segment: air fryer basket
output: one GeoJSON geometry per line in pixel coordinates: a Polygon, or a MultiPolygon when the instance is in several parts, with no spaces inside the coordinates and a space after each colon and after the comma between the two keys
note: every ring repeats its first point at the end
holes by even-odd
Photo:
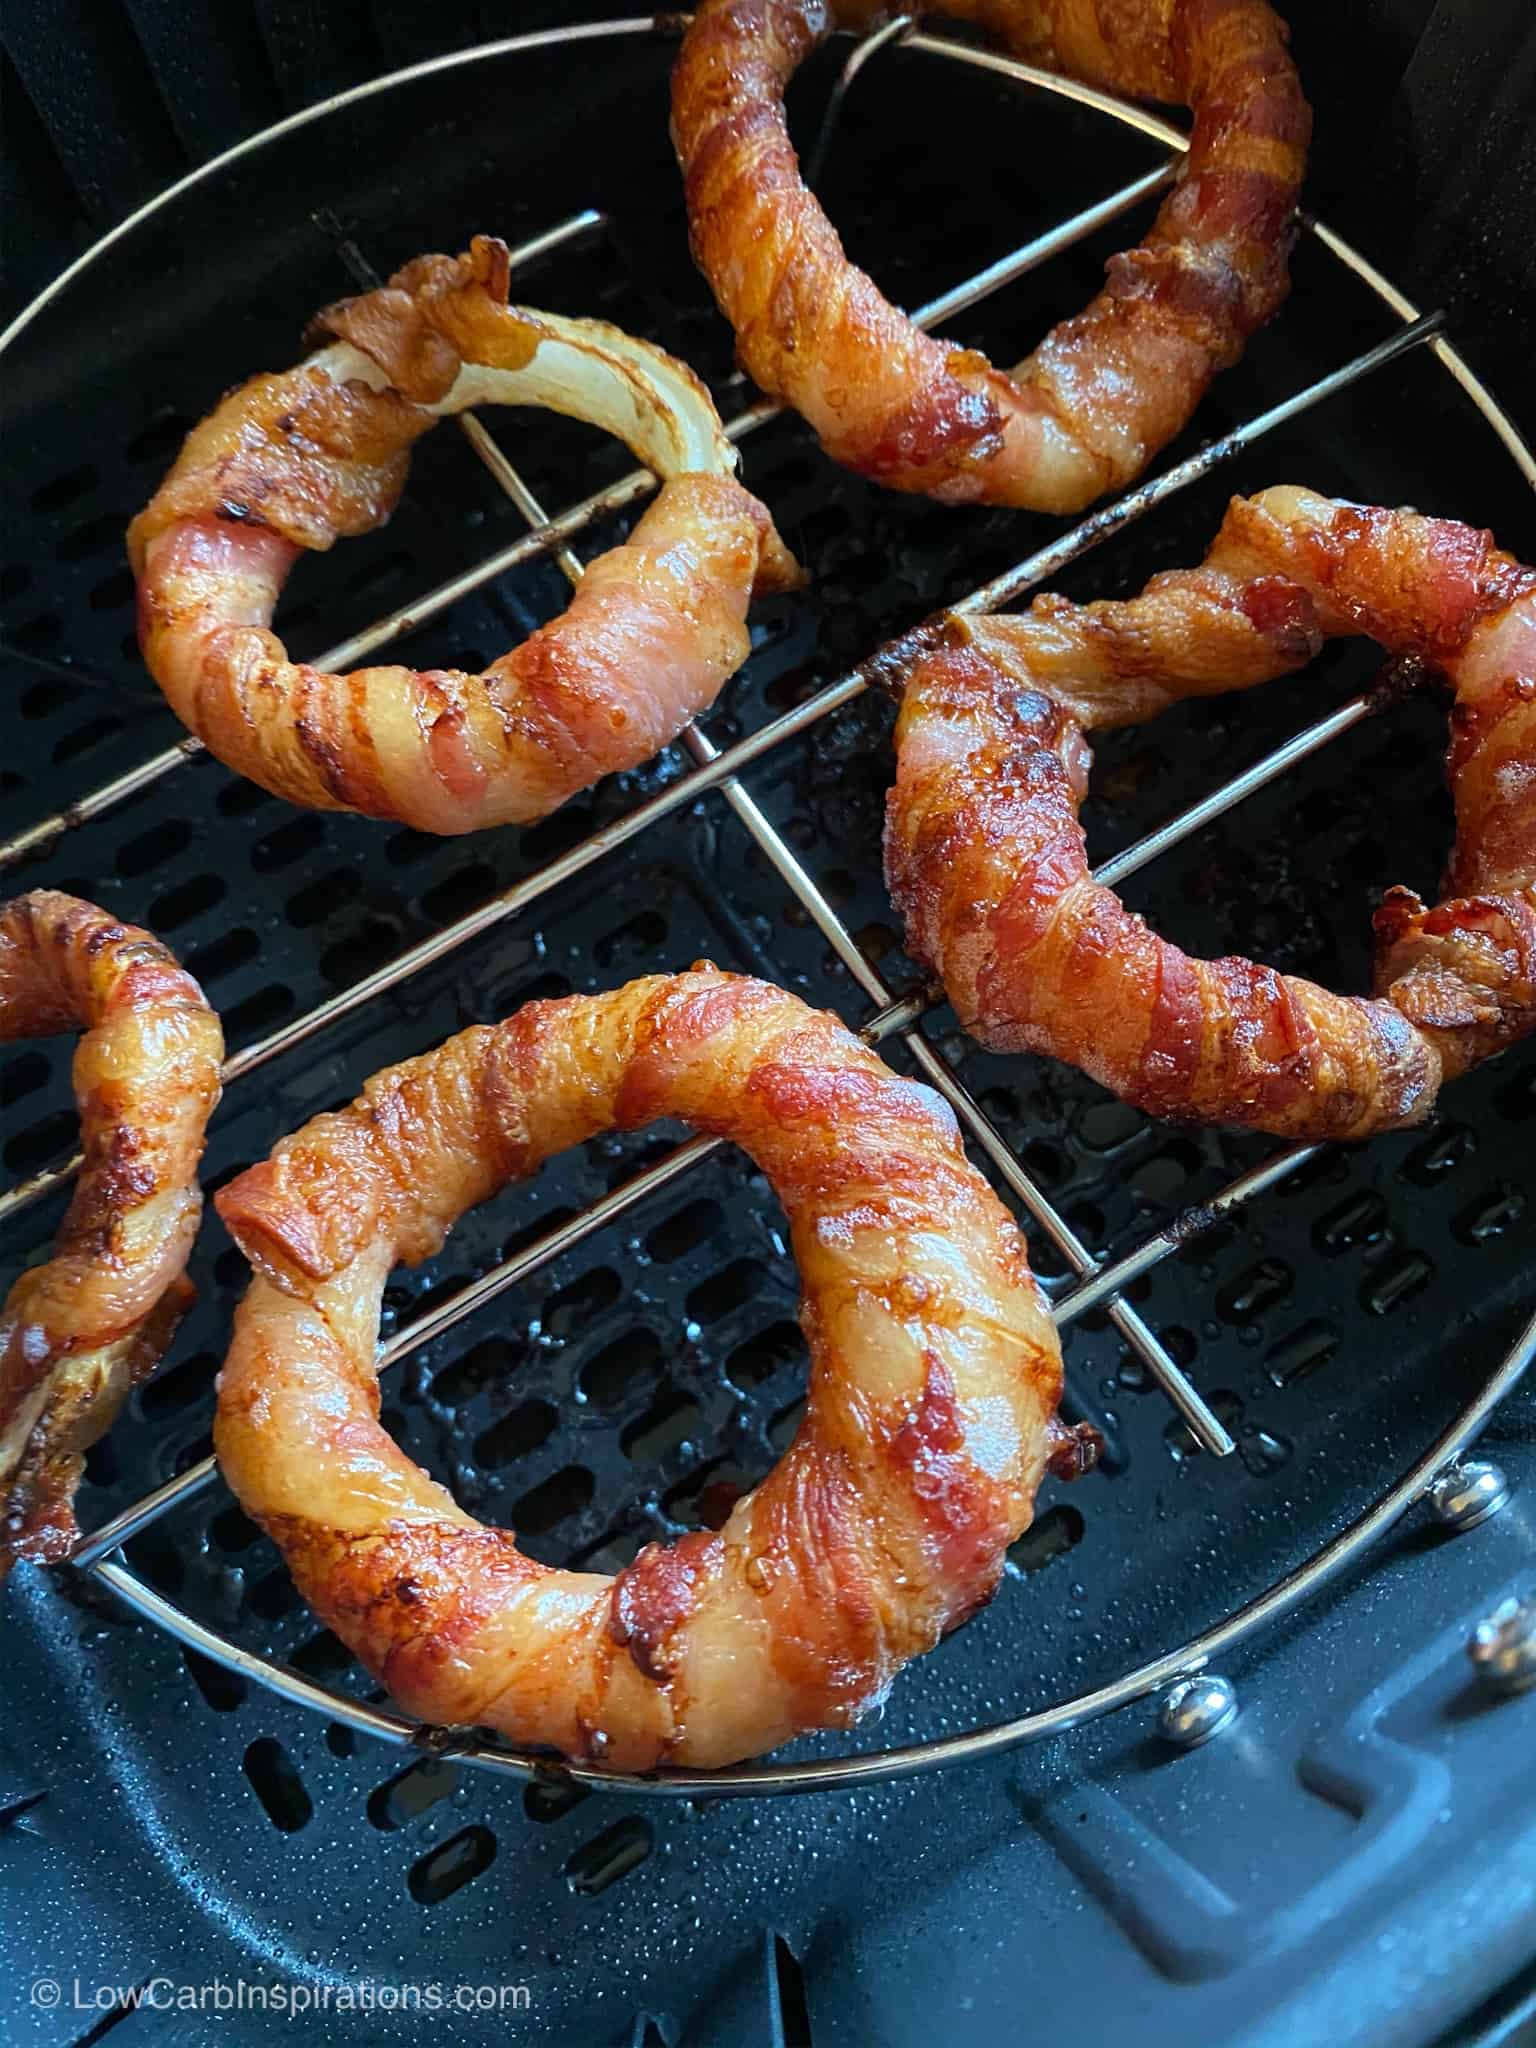
{"type": "MultiPolygon", "coordinates": [[[[215,1187],[379,1066],[531,999],[706,957],[776,979],[873,1031],[891,1062],[950,1091],[1062,1311],[1072,1410],[1105,1432],[1102,1471],[1044,1496],[993,1607],[904,1677],[880,1722],[741,1773],[598,1789],[597,1779],[454,1739],[421,1743],[301,1606],[275,1553],[203,1472],[216,1365],[245,1267],[211,1217],[193,1265],[201,1296],[172,1356],[93,1457],[80,1502],[90,1573],[16,1580],[0,1804],[23,1883],[17,1938],[48,1956],[65,1895],[87,1901],[79,1938],[117,1983],[223,1956],[226,1975],[529,1983],[534,2039],[990,2039],[1015,1998],[1070,2039],[1109,2039],[1130,2009],[1244,2039],[1318,2001],[1332,2039],[1427,2040],[1521,1957],[1520,1816],[1536,1791],[1529,1701],[1480,1709],[1464,1675],[1466,1631],[1530,1563],[1520,1506],[1465,1539],[1385,1531],[1481,1425],[1526,1364],[1535,1064],[1522,1050],[1457,1084],[1431,1126],[1363,1148],[1283,1152],[1269,1140],[1158,1125],[1056,1064],[993,1059],[966,1041],[903,956],[879,877],[891,710],[861,663],[894,633],[971,592],[1119,594],[1201,554],[1229,493],[1283,480],[1473,519],[1530,559],[1532,461],[1434,327],[1322,229],[1298,245],[1293,299],[1138,492],[1074,528],[1015,513],[945,510],[866,487],[731,377],[728,334],[689,265],[663,115],[669,42],[642,23],[496,45],[339,100],[241,150],[130,225],[48,295],[7,356],[12,507],[2,644],[19,713],[0,781],[19,879],[90,894],[165,935],[223,1011],[233,1070],[206,1160],[215,1187]],[[121,533],[198,412],[240,375],[291,360],[306,312],[421,249],[459,246],[481,229],[520,247],[513,296],[611,319],[676,349],[750,425],[743,468],[812,572],[810,591],[760,609],[751,662],[684,747],[575,801],[539,828],[453,840],[292,810],[206,760],[181,763],[46,833],[26,830],[181,740],[136,656],[121,533]],[[1502,1876],[1459,1949],[1420,1940],[1352,2019],[1324,2003],[1331,1971],[1406,1917],[1443,1814],[1502,1876]],[[1143,1694],[1219,1652],[1245,1709],[1232,1735],[1178,1761],[1136,1712],[1030,1754],[1001,1752],[1143,1694]],[[1350,1597],[1251,1644],[1254,1628],[1343,1574],[1350,1597]],[[948,1992],[938,2015],[900,1974],[919,1945],[948,1992]],[[857,1786],[811,1802],[719,1799],[720,1793],[857,1786]]],[[[440,1257],[389,1290],[386,1415],[413,1453],[547,1560],[607,1566],[719,1509],[767,1468],[794,1428],[804,1376],[794,1279],[772,1197],[740,1155],[656,1131],[601,1139],[465,1221],[440,1257]]],[[[1439,702],[1377,698],[1369,647],[1336,645],[1301,679],[1109,736],[1098,750],[1089,843],[1150,917],[1203,952],[1244,951],[1343,987],[1363,984],[1370,908],[1390,881],[1431,889],[1450,834],[1439,702]]],[[[1159,183],[1169,131],[932,36],[891,34],[841,111],[820,183],[854,254],[913,306],[980,275],[954,328],[1001,358],[1083,299],[1159,183]]],[[[545,414],[485,421],[521,482],[448,427],[422,444],[404,505],[386,532],[302,564],[280,624],[299,651],[397,644],[403,659],[477,667],[564,602],[557,542],[596,552],[642,495],[618,449],[545,414]],[[544,523],[599,492],[601,516],[544,523]]],[[[65,1045],[18,1048],[2,1064],[8,1177],[45,1173],[73,1143],[65,1045]]],[[[0,1208],[14,1264],[47,1241],[63,1195],[24,1187],[0,1208]]],[[[1493,1422],[1512,1476],[1536,1466],[1528,1397],[1493,1422]]],[[[795,111],[812,124],[849,46],[817,64],[795,111]]],[[[379,2011],[368,2039],[417,2039],[429,2020],[379,2011]]],[[[86,2022],[33,2011],[40,2038],[77,2039],[86,2022]]]]}

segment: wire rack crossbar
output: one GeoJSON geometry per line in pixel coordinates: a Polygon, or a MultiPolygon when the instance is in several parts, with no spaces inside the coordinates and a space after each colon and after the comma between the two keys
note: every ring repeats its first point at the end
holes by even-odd
{"type": "MultiPolygon", "coordinates": [[[[894,1040],[952,1105],[968,1136],[1066,1262],[1072,1278],[1052,1305],[1059,1326],[1103,1309],[1208,1451],[1229,1453],[1233,1440],[1122,1292],[1190,1239],[1284,1181],[1322,1148],[1296,1145],[1284,1149],[1102,1267],[1051,1204],[940,1051],[918,1027],[937,990],[891,991],[783,837],[740,783],[737,773],[852,701],[872,684],[878,656],[724,750],[693,725],[681,736],[694,768],[568,853],[226,1063],[225,1080],[238,1079],[480,936],[698,797],[717,788],[875,1010],[861,1029],[873,1044],[894,1040]]],[[[973,1733],[859,1756],[638,1777],[561,1764],[448,1732],[448,1746],[467,1761],[524,1776],[548,1773],[666,1793],[790,1791],[881,1780],[1040,1738],[1127,1703],[1234,1644],[1305,1599],[1389,1526],[1474,1436],[1536,1355],[1534,1318],[1475,1400],[1375,1505],[1295,1571],[1199,1638],[1089,1694],[973,1733]]],[[[1536,467],[1515,430],[1441,333],[1439,314],[1425,315],[1321,222],[1306,228],[1400,318],[1399,331],[1127,494],[952,607],[973,614],[1008,604],[1268,433],[1425,343],[1477,406],[1531,481],[1536,467]]],[[[835,87],[812,162],[819,165],[852,79],[879,50],[896,44],[980,67],[1089,104],[1167,145],[1175,154],[1148,173],[976,273],[915,315],[926,326],[950,318],[1127,211],[1169,183],[1187,139],[1158,117],[995,53],[916,33],[902,20],[856,46],[835,87]]],[[[214,1461],[206,1458],[111,1518],[78,1546],[74,1560],[174,1638],[290,1699],[391,1743],[443,1745],[403,1717],[327,1690],[208,1629],[145,1583],[114,1554],[124,1542],[213,1481],[214,1461]]],[[[656,479],[638,469],[551,519],[482,421],[467,415],[460,427],[502,490],[532,524],[529,533],[318,658],[323,667],[350,666],[520,563],[551,552],[573,582],[582,570],[567,542],[648,494],[656,479]]],[[[722,1141],[697,1136],[400,1329],[380,1350],[380,1368],[389,1367],[714,1154],[722,1141]]],[[[1115,885],[1350,729],[1376,707],[1363,695],[1309,727],[1095,871],[1100,881],[1115,885]]],[[[0,867],[48,844],[62,831],[103,815],[204,750],[192,738],[157,755],[0,847],[0,867]]],[[[502,52],[601,34],[600,25],[509,40],[377,81],[371,90],[502,52]]],[[[605,224],[586,208],[519,247],[513,260],[525,263],[605,224]]],[[[0,1220],[42,1197],[72,1174],[73,1162],[34,1177],[0,1200],[0,1220]]],[[[782,410],[765,400],[736,415],[726,430],[739,441],[782,410]]],[[[360,96],[353,92],[283,124],[279,132],[360,96]]],[[[646,24],[625,21],[610,32],[633,36],[646,24]]],[[[364,259],[348,244],[341,255],[356,270],[364,259]]]]}

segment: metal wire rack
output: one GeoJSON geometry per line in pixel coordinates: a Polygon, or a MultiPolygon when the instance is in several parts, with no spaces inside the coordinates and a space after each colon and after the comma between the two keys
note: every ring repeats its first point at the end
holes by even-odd
{"type": "MultiPolygon", "coordinates": [[[[1234,1450],[1232,1435],[1124,1293],[1169,1254],[1293,1176],[1320,1148],[1294,1145],[1279,1151],[1109,1264],[1100,1265],[918,1022],[942,997],[927,987],[891,989],[789,843],[739,781],[738,773],[875,687],[879,658],[873,656],[795,707],[721,749],[694,725],[682,737],[695,766],[615,821],[325,1001],[231,1055],[224,1076],[231,1086],[530,907],[667,817],[716,790],[873,1008],[860,1027],[870,1043],[899,1042],[918,1072],[947,1098],[999,1179],[1059,1254],[1071,1277],[1052,1305],[1060,1326],[1103,1310],[1204,1450],[1221,1457],[1234,1450]]],[[[1315,1593],[1390,1526],[1462,1452],[1536,1356],[1534,1317],[1475,1398],[1365,1512],[1294,1571],[1211,1629],[1104,1685],[1034,1713],[940,1740],[837,1758],[639,1777],[579,1767],[449,1734],[428,1745],[492,1770],[677,1795],[799,1791],[889,1779],[1039,1739],[1113,1710],[1195,1671],[1315,1593]]],[[[978,614],[1012,602],[1269,434],[1416,349],[1428,349],[1475,406],[1527,482],[1536,488],[1536,458],[1445,336],[1439,313],[1423,313],[1319,220],[1306,219],[1305,232],[1374,293],[1400,324],[1388,337],[1140,485],[964,598],[954,609],[978,614]]],[[[1158,116],[990,51],[925,33],[901,18],[855,45],[839,74],[810,163],[816,176],[851,83],[890,43],[1078,101],[1166,146],[1166,162],[995,261],[917,311],[920,324],[938,326],[1123,215],[1171,181],[1186,138],[1158,116]]],[[[123,1510],[83,1540],[73,1562],[186,1646],[339,1723],[392,1744],[420,1746],[425,1732],[402,1716],[330,1690],[231,1641],[173,1603],[120,1560],[120,1546],[216,1479],[207,1457],[123,1510]]],[[[574,582],[582,569],[567,543],[600,520],[642,500],[656,480],[639,469],[551,517],[479,419],[459,422],[475,453],[530,526],[524,535],[316,657],[326,668],[348,668],[518,566],[549,555],[574,582]]],[[[386,1369],[685,1174],[720,1144],[694,1137],[397,1330],[380,1352],[386,1369]]],[[[520,36],[432,61],[317,105],[192,174],[79,260],[0,337],[0,352],[104,250],[187,188],[287,132],[395,85],[519,50],[654,32],[649,18],[520,36]]],[[[1372,715],[1376,702],[1365,693],[1317,721],[1096,870],[1099,881],[1118,884],[1372,715]]],[[[121,805],[204,753],[187,738],[0,844],[0,868],[20,861],[121,805]]],[[[516,249],[514,267],[601,229],[602,215],[585,207],[516,249]]],[[[19,1213],[68,1180],[78,1160],[33,1175],[0,1198],[0,1220],[19,1213]]],[[[780,409],[760,400],[728,422],[733,440],[752,434],[780,409]]],[[[374,281],[360,252],[344,242],[341,252],[362,285],[374,281]]]]}

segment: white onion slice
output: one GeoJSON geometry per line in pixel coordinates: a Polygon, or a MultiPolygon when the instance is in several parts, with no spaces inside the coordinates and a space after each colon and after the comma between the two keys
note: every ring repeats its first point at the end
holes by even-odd
{"type": "MultiPolygon", "coordinates": [[[[422,409],[436,416],[452,415],[483,404],[541,406],[600,427],[625,443],[637,459],[661,478],[700,472],[734,475],[738,460],[706,387],[690,368],[664,351],[600,320],[566,317],[513,306],[508,311],[540,332],[539,346],[530,361],[516,370],[465,362],[444,398],[422,409]]],[[[336,342],[308,357],[308,365],[336,382],[362,381],[379,390],[390,382],[377,362],[347,342],[336,342]]]]}

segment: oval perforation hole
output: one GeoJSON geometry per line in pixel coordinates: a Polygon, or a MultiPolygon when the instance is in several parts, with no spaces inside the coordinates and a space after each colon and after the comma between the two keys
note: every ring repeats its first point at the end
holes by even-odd
{"type": "Polygon", "coordinates": [[[775,1414],[769,1426],[768,1434],[770,1443],[775,1451],[781,1455],[790,1447],[805,1411],[806,1401],[802,1398],[789,1404],[775,1414]]]}
{"type": "Polygon", "coordinates": [[[427,1758],[413,1765],[374,1789],[367,1800],[367,1817],[375,1828],[386,1831],[403,1828],[453,1792],[462,1774],[447,1760],[427,1758]]]}
{"type": "Polygon", "coordinates": [[[654,1831],[650,1822],[639,1816],[630,1816],[616,1823],[577,1849],[565,1862],[564,1873],[572,1892],[585,1897],[597,1896],[649,1858],[655,1846],[654,1831]]]}
{"type": "Polygon", "coordinates": [[[91,609],[99,612],[124,608],[134,602],[136,586],[132,571],[125,565],[110,572],[93,585],[88,594],[88,602],[91,609]]]}
{"type": "Polygon", "coordinates": [[[61,1154],[74,1149],[78,1133],[77,1117],[72,1109],[51,1112],[14,1135],[4,1146],[5,1164],[19,1175],[25,1176],[58,1159],[61,1154]]]}
{"type": "Polygon", "coordinates": [[[1288,1386],[1317,1370],[1335,1355],[1342,1341],[1338,1331],[1321,1319],[1311,1319],[1271,1347],[1265,1361],[1270,1377],[1278,1387],[1288,1386]]]}
{"type": "Polygon", "coordinates": [[[28,1094],[33,1093],[47,1082],[51,1070],[49,1061],[43,1054],[30,1050],[19,1054],[0,1067],[0,1107],[9,1108],[28,1094]]]}
{"type": "Polygon", "coordinates": [[[560,1469],[521,1497],[512,1510],[511,1524],[521,1534],[538,1535],[552,1529],[560,1522],[590,1505],[595,1493],[593,1474],[584,1467],[572,1464],[560,1469]]]}
{"type": "Polygon", "coordinates": [[[488,1827],[474,1823],[422,1857],[411,1866],[407,1879],[408,1890],[418,1903],[433,1905],[440,1903],[484,1872],[494,1859],[497,1848],[496,1838],[488,1827]]]}
{"type": "Polygon", "coordinates": [[[1266,1258],[1257,1262],[1237,1278],[1222,1287],[1215,1298],[1218,1311],[1228,1321],[1246,1323],[1278,1306],[1287,1299],[1293,1289],[1295,1274],[1288,1264],[1276,1258],[1266,1258]]]}
{"type": "Polygon", "coordinates": [[[596,821],[589,806],[573,802],[563,806],[545,820],[521,833],[520,850],[525,860],[534,866],[540,866],[566,852],[590,835],[596,821]]]}
{"type": "Polygon", "coordinates": [[[1397,1258],[1375,1274],[1360,1290],[1360,1303],[1369,1313],[1384,1316],[1391,1313],[1427,1286],[1433,1275],[1433,1264],[1423,1252],[1410,1251],[1397,1258]]]}
{"type": "Polygon", "coordinates": [[[245,1774],[271,1823],[282,1832],[293,1833],[302,1829],[313,1816],[313,1805],[296,1767],[280,1743],[273,1738],[261,1737],[249,1745],[242,1761],[245,1774]]]}
{"type": "Polygon", "coordinates": [[[432,1397],[448,1406],[458,1406],[509,1377],[525,1355],[525,1348],[502,1338],[487,1338],[476,1344],[466,1353],[439,1370],[432,1380],[432,1397]]]}
{"type": "Polygon", "coordinates": [[[62,474],[34,491],[31,498],[31,508],[36,514],[45,515],[60,510],[100,484],[100,474],[94,466],[87,464],[62,474]]]}
{"type": "Polygon", "coordinates": [[[696,1400],[675,1389],[667,1388],[644,1413],[621,1432],[621,1448],[636,1464],[649,1465],[659,1463],[687,1443],[701,1420],[702,1412],[696,1400]]]}
{"type": "Polygon", "coordinates": [[[285,1566],[279,1566],[255,1582],[248,1591],[248,1601],[251,1611],[261,1619],[271,1621],[279,1620],[299,1606],[299,1597],[285,1566]]]}
{"type": "Polygon", "coordinates": [[[78,759],[123,730],[123,721],[115,716],[101,715],[66,734],[53,746],[52,754],[53,764],[61,766],[78,759]]]}
{"type": "Polygon", "coordinates": [[[147,1419],[169,1414],[211,1394],[221,1360],[215,1352],[203,1351],[157,1372],[138,1389],[137,1400],[140,1413],[147,1419]]]}
{"type": "Polygon", "coordinates": [[[317,1681],[331,1681],[353,1670],[357,1663],[348,1647],[330,1630],[321,1630],[301,1643],[292,1653],[289,1662],[302,1674],[317,1681]]]}
{"type": "Polygon", "coordinates": [[[191,844],[193,829],[189,822],[180,818],[168,818],[158,822],[148,830],[127,841],[119,849],[114,861],[118,874],[125,878],[135,877],[176,859],[191,844]]]}
{"type": "Polygon", "coordinates": [[[1069,1552],[1081,1541],[1085,1530],[1085,1519],[1077,1508],[1067,1503],[1057,1503],[1036,1519],[1009,1548],[1007,1555],[1010,1563],[1026,1574],[1035,1574],[1069,1552]]]}
{"type": "Polygon", "coordinates": [[[285,906],[286,919],[296,929],[303,930],[319,923],[353,900],[362,890],[363,878],[355,867],[338,867],[311,881],[289,898],[285,906]]]}
{"type": "Polygon", "coordinates": [[[226,1043],[245,1045],[263,1036],[284,1021],[295,1008],[295,993],[284,984],[271,984],[222,1011],[226,1043]]]}
{"type": "Polygon", "coordinates": [[[1201,1166],[1204,1158],[1200,1148],[1193,1140],[1175,1139],[1165,1145],[1138,1166],[1130,1178],[1130,1186],[1133,1192],[1148,1204],[1161,1205],[1171,1202],[1201,1166]]]}
{"type": "Polygon", "coordinates": [[[641,1327],[627,1332],[589,1360],[580,1373],[580,1390],[589,1401],[604,1408],[619,1406],[657,1376],[661,1367],[663,1352],[659,1339],[651,1330],[641,1327]]]}
{"type": "Polygon", "coordinates": [[[1148,1127],[1145,1116],[1129,1104],[1109,1100],[1087,1104],[1077,1122],[1083,1144],[1095,1152],[1110,1153],[1121,1148],[1148,1127]]]}
{"type": "Polygon", "coordinates": [[[353,932],[324,951],[320,960],[321,974],[332,984],[339,987],[349,987],[384,965],[402,949],[401,927],[395,922],[376,917],[367,920],[353,932]]]}
{"type": "Polygon", "coordinates": [[[1349,1196],[1316,1221],[1313,1227],[1313,1239],[1318,1249],[1326,1255],[1335,1256],[1380,1241],[1387,1227],[1387,1209],[1384,1199],[1375,1190],[1361,1190],[1349,1196]]]}
{"type": "Polygon", "coordinates": [[[257,784],[241,778],[234,778],[224,784],[218,792],[215,801],[220,814],[230,817],[243,817],[274,801],[270,794],[257,784]]]}
{"type": "Polygon", "coordinates": [[[649,959],[664,944],[667,934],[667,919],[662,912],[652,909],[640,911],[593,944],[593,958],[600,968],[609,968],[620,958],[649,959]]]}
{"type": "Polygon", "coordinates": [[[565,1817],[590,1796],[590,1789],[572,1780],[549,1779],[532,1781],[524,1788],[524,1811],[528,1820],[541,1824],[551,1824],[565,1817]]]}
{"type": "Polygon", "coordinates": [[[1452,1227],[1461,1241],[1471,1246],[1479,1246],[1503,1236],[1519,1224],[1525,1214],[1526,1200],[1523,1190],[1512,1182],[1500,1181],[1459,1212],[1452,1227]]]}
{"type": "Polygon", "coordinates": [[[251,866],[259,872],[271,872],[307,856],[323,843],[327,831],[323,816],[307,813],[287,820],[262,836],[251,848],[251,866]]]}
{"type": "Polygon", "coordinates": [[[739,1386],[750,1387],[763,1383],[790,1364],[803,1361],[806,1355],[805,1341],[799,1325],[787,1319],[782,1319],[746,1340],[730,1353],[725,1369],[727,1377],[739,1386]]]}
{"type": "Polygon", "coordinates": [[[443,843],[440,837],[421,832],[412,828],[404,828],[392,834],[385,844],[385,856],[393,866],[407,865],[440,851],[443,843]]]}
{"type": "Polygon", "coordinates": [[[97,515],[73,528],[56,543],[54,552],[60,561],[72,564],[84,561],[99,552],[120,547],[127,518],[117,511],[97,515]]]}
{"type": "Polygon", "coordinates": [[[156,933],[169,933],[216,906],[226,894],[226,884],[218,875],[202,874],[187,879],[152,900],[146,922],[156,933]]]}
{"type": "Polygon", "coordinates": [[[147,425],[137,431],[124,445],[125,458],[132,464],[151,462],[167,463],[175,456],[193,425],[192,420],[174,410],[164,410],[156,415],[147,425]]]}
{"type": "Polygon", "coordinates": [[[778,1998],[780,2030],[783,2048],[814,2048],[804,1972],[798,1960],[784,1939],[776,1933],[774,1940],[775,1975],[778,1998]]]}
{"type": "Polygon", "coordinates": [[[695,1287],[687,1298],[686,1311],[690,1319],[706,1327],[720,1320],[752,1299],[760,1290],[768,1275],[768,1269],[758,1260],[749,1257],[736,1260],[695,1287]]]}
{"type": "Polygon", "coordinates": [[[478,1463],[493,1469],[512,1463],[537,1448],[551,1435],[558,1422],[558,1410],[543,1400],[530,1400],[521,1404],[480,1434],[474,1441],[474,1455],[478,1463]]]}
{"type": "Polygon", "coordinates": [[[188,953],[184,962],[187,972],[205,987],[247,964],[260,953],[260,943],[256,933],[247,927],[238,927],[188,953]]]}
{"type": "Polygon", "coordinates": [[[486,902],[496,891],[498,879],[497,870],[488,863],[481,861],[469,863],[427,889],[419,900],[422,913],[434,924],[450,923],[486,902]]]}
{"type": "Polygon", "coordinates": [[[200,1694],[209,1707],[219,1712],[230,1712],[243,1704],[248,1695],[248,1685],[243,1676],[187,1647],[183,1652],[186,1667],[200,1694]]]}
{"type": "Polygon", "coordinates": [[[645,1248],[650,1257],[659,1263],[672,1263],[708,1241],[721,1227],[723,1217],[719,1204],[708,1198],[701,1198],[690,1202],[655,1226],[645,1239],[645,1248]]]}
{"type": "Polygon", "coordinates": [[[237,1553],[247,1549],[261,1537],[262,1531],[237,1505],[231,1504],[212,1517],[209,1526],[210,1538],[223,1553],[237,1553]]]}
{"type": "Polygon", "coordinates": [[[546,1335],[563,1338],[572,1335],[590,1320],[617,1303],[624,1288],[619,1276],[612,1268],[600,1267],[585,1273],[550,1297],[544,1308],[542,1320],[546,1335]]]}

